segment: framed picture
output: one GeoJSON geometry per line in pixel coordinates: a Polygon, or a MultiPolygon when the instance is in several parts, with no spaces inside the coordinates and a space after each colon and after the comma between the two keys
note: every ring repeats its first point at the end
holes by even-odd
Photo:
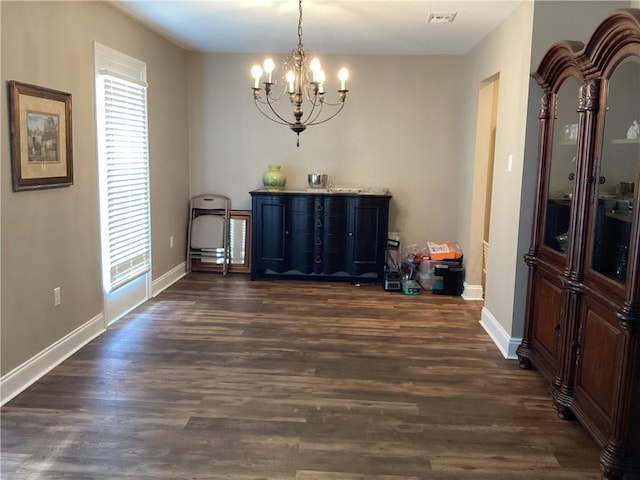
{"type": "Polygon", "coordinates": [[[13,187],[14,191],[71,186],[73,181],[71,94],[14,81],[9,81],[11,152],[13,187]]]}
{"type": "Polygon", "coordinates": [[[250,273],[251,269],[251,234],[252,212],[244,210],[232,210],[230,214],[230,260],[229,271],[236,272],[250,273]]]}

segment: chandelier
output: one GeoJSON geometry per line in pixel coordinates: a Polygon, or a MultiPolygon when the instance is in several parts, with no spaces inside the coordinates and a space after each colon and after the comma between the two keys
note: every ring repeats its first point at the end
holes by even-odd
{"type": "Polygon", "coordinates": [[[346,98],[346,81],[348,77],[348,72],[346,68],[342,68],[338,74],[340,85],[338,101],[334,104],[326,101],[324,88],[325,74],[317,58],[309,59],[303,47],[302,40],[302,0],[299,0],[298,41],[297,46],[282,62],[287,72],[282,82],[273,82],[272,77],[275,67],[274,61],[270,58],[265,59],[263,66],[254,65],[251,70],[254,80],[253,93],[256,106],[261,113],[270,120],[282,125],[286,125],[297,134],[297,145],[299,148],[299,136],[307,127],[323,123],[335,117],[343,109],[346,98]],[[288,93],[293,115],[293,121],[286,119],[276,108],[276,102],[285,96],[288,93]],[[265,76],[263,98],[260,80],[264,72],[265,76]],[[322,115],[325,106],[332,107],[330,113],[322,115]],[[306,116],[303,111],[308,108],[306,116]]]}

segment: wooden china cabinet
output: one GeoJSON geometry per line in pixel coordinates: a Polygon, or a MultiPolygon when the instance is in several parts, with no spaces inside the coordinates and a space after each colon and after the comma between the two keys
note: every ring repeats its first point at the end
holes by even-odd
{"type": "Polygon", "coordinates": [[[640,137],[637,125],[640,120],[640,9],[624,9],[613,12],[599,25],[586,45],[576,42],[560,42],[550,47],[533,76],[543,90],[539,119],[539,152],[536,197],[531,245],[525,259],[529,268],[525,327],[522,342],[517,351],[521,366],[525,368],[536,367],[550,382],[552,398],[560,419],[578,419],[603,449],[600,460],[604,480],[640,480],[640,218],[638,212],[640,175],[640,137]]]}

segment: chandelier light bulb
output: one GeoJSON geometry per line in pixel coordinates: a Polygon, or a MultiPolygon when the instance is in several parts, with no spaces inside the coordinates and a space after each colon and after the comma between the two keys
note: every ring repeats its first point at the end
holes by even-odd
{"type": "Polygon", "coordinates": [[[318,84],[318,87],[319,93],[324,93],[324,87],[323,83],[324,83],[326,76],[324,71],[320,69],[317,73],[316,75],[318,84]]]}
{"type": "Polygon", "coordinates": [[[321,67],[319,59],[315,56],[311,61],[309,65],[309,67],[312,72],[313,77],[313,81],[320,81],[317,77],[319,71],[320,71],[321,67]]]}
{"type": "Polygon", "coordinates": [[[338,74],[338,77],[341,82],[341,86],[340,90],[346,90],[346,80],[348,79],[349,75],[348,71],[345,67],[341,68],[338,74]]]}
{"type": "Polygon", "coordinates": [[[270,58],[267,58],[264,62],[264,71],[266,72],[267,76],[267,82],[271,83],[272,81],[272,72],[274,71],[275,65],[274,61],[270,58]]]}
{"type": "Polygon", "coordinates": [[[259,88],[259,85],[260,79],[262,75],[262,68],[258,65],[254,65],[251,70],[252,77],[253,77],[255,81],[254,84],[254,88],[259,88]]]}
{"type": "Polygon", "coordinates": [[[289,70],[286,75],[286,79],[289,85],[289,93],[294,93],[294,91],[295,73],[291,70],[289,70]]]}

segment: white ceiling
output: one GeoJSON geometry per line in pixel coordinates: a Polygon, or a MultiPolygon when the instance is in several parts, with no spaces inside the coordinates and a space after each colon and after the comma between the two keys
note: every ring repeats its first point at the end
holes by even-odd
{"type": "MultiPolygon", "coordinates": [[[[303,0],[303,44],[307,51],[329,54],[422,54],[465,54],[517,7],[523,0],[452,0],[430,1],[376,0],[303,0]],[[430,13],[456,13],[455,22],[446,24],[430,24],[426,22],[430,13]]],[[[286,53],[293,49],[297,42],[298,2],[294,0],[119,0],[111,2],[118,8],[181,46],[190,50],[209,52],[286,53]]]]}

